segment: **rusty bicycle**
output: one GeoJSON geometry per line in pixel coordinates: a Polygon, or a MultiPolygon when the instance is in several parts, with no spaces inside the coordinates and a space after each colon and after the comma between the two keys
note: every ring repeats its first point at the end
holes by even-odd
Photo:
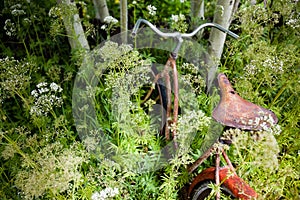
{"type": "MultiPolygon", "coordinates": [[[[197,200],[204,199],[210,195],[211,191],[210,184],[214,184],[219,185],[221,190],[226,196],[242,199],[252,199],[257,198],[257,193],[241,178],[236,174],[235,169],[225,151],[222,147],[217,147],[213,145],[206,150],[193,164],[188,167],[187,171],[191,175],[213,152],[215,159],[215,166],[205,169],[195,176],[182,190],[181,198],[197,200]],[[220,158],[222,155],[227,165],[220,167],[220,158]]],[[[141,23],[146,24],[153,31],[161,37],[165,37],[174,38],[177,42],[177,44],[171,53],[162,71],[153,70],[155,75],[154,82],[156,85],[160,81],[164,82],[164,88],[158,86],[160,101],[166,111],[161,115],[165,124],[161,126],[161,131],[167,141],[173,140],[175,150],[177,147],[176,141],[178,134],[175,129],[168,128],[177,124],[180,105],[179,104],[179,96],[178,73],[176,63],[178,53],[184,39],[190,38],[197,34],[202,29],[206,27],[216,28],[221,31],[235,38],[239,36],[217,24],[211,23],[202,24],[191,33],[182,33],[176,32],[170,33],[162,32],[147,20],[139,19],[133,28],[132,35],[136,36],[141,23]]],[[[273,112],[269,110],[254,104],[245,100],[236,93],[225,74],[219,74],[217,79],[221,97],[219,103],[214,109],[212,115],[215,122],[225,126],[247,130],[260,130],[265,126],[270,126],[274,123],[277,123],[277,118],[273,112]],[[266,116],[273,120],[265,121],[266,116]]],[[[216,194],[216,200],[220,199],[220,190],[216,194]]],[[[219,143],[226,143],[220,137],[219,143]]]]}

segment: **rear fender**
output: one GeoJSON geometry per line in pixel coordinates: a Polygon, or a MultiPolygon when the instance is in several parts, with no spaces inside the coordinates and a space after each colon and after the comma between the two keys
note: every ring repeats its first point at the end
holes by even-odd
{"type": "MultiPolygon", "coordinates": [[[[229,167],[225,165],[225,167],[220,168],[220,174],[219,172],[220,180],[220,181],[223,185],[225,187],[231,191],[233,195],[237,198],[246,200],[250,199],[254,199],[257,198],[257,193],[241,178],[237,176],[234,172],[230,171],[229,167]]],[[[188,192],[188,196],[190,196],[195,186],[204,181],[210,180],[215,183],[215,167],[211,167],[202,171],[202,172],[195,177],[189,187],[188,192]]]]}

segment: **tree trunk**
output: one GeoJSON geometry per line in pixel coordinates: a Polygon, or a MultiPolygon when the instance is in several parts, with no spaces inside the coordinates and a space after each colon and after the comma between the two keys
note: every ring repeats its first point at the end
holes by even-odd
{"type": "Polygon", "coordinates": [[[83,28],[81,24],[80,19],[75,3],[74,3],[69,0],[57,0],[58,5],[59,4],[66,4],[61,6],[67,6],[63,9],[69,9],[73,7],[75,11],[74,13],[70,14],[67,12],[63,12],[63,20],[66,30],[68,37],[69,43],[71,47],[72,50],[81,48],[89,50],[90,48],[87,40],[85,36],[83,28]]]}
{"type": "Polygon", "coordinates": [[[95,10],[96,15],[96,19],[100,20],[103,24],[105,17],[109,16],[109,13],[107,5],[106,0],[93,0],[93,2],[95,10]]]}
{"type": "MultiPolygon", "coordinates": [[[[208,93],[211,90],[213,81],[216,75],[218,64],[220,60],[223,51],[224,43],[226,38],[226,34],[214,28],[211,31],[209,39],[210,44],[208,48],[208,50],[209,58],[206,59],[206,63],[208,67],[207,84],[208,93]]],[[[218,24],[224,27],[224,28],[228,29],[230,24],[234,6],[236,1],[232,0],[218,0],[215,11],[214,18],[213,22],[218,24]]]]}
{"type": "Polygon", "coordinates": [[[122,39],[122,42],[126,44],[127,43],[127,39],[128,23],[128,11],[127,0],[120,0],[120,25],[122,36],[121,35],[122,39]]]}
{"type": "Polygon", "coordinates": [[[196,18],[200,18],[202,20],[206,19],[204,17],[204,0],[191,0],[191,16],[196,18]]]}
{"type": "MultiPolygon", "coordinates": [[[[198,27],[200,24],[199,19],[200,21],[205,19],[204,14],[205,13],[204,8],[204,0],[191,0],[191,16],[193,20],[192,21],[191,27],[194,29],[198,27]]],[[[201,30],[196,34],[197,40],[201,40],[202,36],[204,30],[201,30]]]]}

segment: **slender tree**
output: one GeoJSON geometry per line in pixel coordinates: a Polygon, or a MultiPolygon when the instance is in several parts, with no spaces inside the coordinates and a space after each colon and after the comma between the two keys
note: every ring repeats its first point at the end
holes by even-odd
{"type": "Polygon", "coordinates": [[[109,16],[109,11],[108,9],[106,0],[93,0],[93,2],[95,10],[96,15],[96,19],[100,20],[103,24],[105,17],[109,16]]]}
{"type": "Polygon", "coordinates": [[[195,18],[200,18],[200,19],[204,20],[204,0],[191,0],[191,16],[195,18]]]}
{"type": "Polygon", "coordinates": [[[71,0],[57,0],[57,3],[63,6],[72,12],[72,15],[67,12],[63,12],[63,20],[66,30],[68,37],[69,43],[71,47],[72,50],[81,48],[89,50],[90,48],[87,40],[85,36],[84,32],[80,19],[75,3],[70,1],[71,0]]]}
{"type": "Polygon", "coordinates": [[[122,41],[123,43],[127,43],[127,39],[128,23],[128,9],[127,0],[120,0],[120,24],[122,35],[122,41]]]}
{"type": "MultiPolygon", "coordinates": [[[[214,28],[211,31],[209,39],[210,45],[209,43],[208,51],[209,57],[207,57],[206,61],[207,67],[208,65],[207,86],[209,92],[212,86],[212,83],[216,75],[218,64],[222,54],[225,40],[226,38],[226,34],[214,28]]],[[[233,8],[238,6],[235,4],[235,0],[218,0],[215,10],[213,22],[218,24],[222,26],[227,29],[229,28],[231,21],[232,15],[234,10],[235,9],[233,8]]]]}

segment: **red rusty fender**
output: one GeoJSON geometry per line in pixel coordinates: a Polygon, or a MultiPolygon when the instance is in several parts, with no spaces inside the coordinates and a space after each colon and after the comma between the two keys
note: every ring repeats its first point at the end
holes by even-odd
{"type": "MultiPolygon", "coordinates": [[[[231,172],[228,166],[223,166],[225,167],[220,168],[219,177],[220,175],[220,182],[228,189],[229,189],[234,196],[239,199],[248,200],[257,198],[257,194],[254,189],[251,188],[243,179],[239,177],[233,172],[231,172]]],[[[215,167],[211,167],[206,169],[196,176],[191,184],[190,184],[188,192],[188,196],[190,196],[192,191],[197,184],[208,180],[215,180],[215,167]]]]}
{"type": "Polygon", "coordinates": [[[219,103],[212,113],[212,117],[218,122],[226,126],[238,128],[246,130],[254,130],[256,131],[263,130],[263,128],[268,128],[279,121],[275,114],[271,111],[248,101],[239,96],[233,88],[226,75],[222,74],[218,74],[218,82],[221,94],[221,98],[219,103]]]}

